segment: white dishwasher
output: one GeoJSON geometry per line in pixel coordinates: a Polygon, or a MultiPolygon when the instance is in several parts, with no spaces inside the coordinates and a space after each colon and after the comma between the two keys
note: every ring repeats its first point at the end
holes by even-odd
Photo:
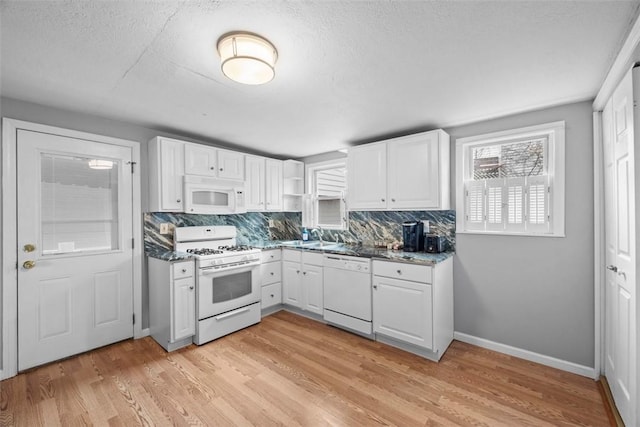
{"type": "Polygon", "coordinates": [[[323,263],[324,267],[323,281],[324,295],[324,304],[323,317],[325,321],[369,336],[372,334],[372,300],[371,277],[371,259],[350,256],[325,254],[323,263]]]}

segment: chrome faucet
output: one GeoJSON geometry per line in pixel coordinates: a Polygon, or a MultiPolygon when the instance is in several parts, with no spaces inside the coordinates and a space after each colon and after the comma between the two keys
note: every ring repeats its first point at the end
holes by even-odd
{"type": "Polygon", "coordinates": [[[321,227],[317,227],[319,228],[312,229],[312,233],[314,233],[317,235],[318,239],[319,240],[321,244],[323,244],[322,233],[322,229],[321,227]]]}

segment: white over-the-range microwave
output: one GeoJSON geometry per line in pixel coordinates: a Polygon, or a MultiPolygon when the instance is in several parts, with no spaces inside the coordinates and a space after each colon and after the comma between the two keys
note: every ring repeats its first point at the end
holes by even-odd
{"type": "Polygon", "coordinates": [[[195,175],[185,175],[183,179],[184,181],[184,205],[185,213],[200,214],[225,214],[242,213],[246,212],[244,182],[223,180],[195,175]]]}

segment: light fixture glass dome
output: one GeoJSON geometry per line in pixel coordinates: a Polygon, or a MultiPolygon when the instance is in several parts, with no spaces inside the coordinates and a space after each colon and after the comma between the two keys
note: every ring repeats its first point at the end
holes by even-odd
{"type": "Polygon", "coordinates": [[[267,40],[257,35],[244,32],[234,32],[222,36],[218,41],[217,48],[222,62],[221,67],[224,74],[229,78],[240,83],[254,85],[264,84],[270,81],[274,78],[275,74],[274,66],[277,59],[277,52],[274,46],[267,40]]]}
{"type": "Polygon", "coordinates": [[[98,159],[93,159],[89,160],[88,164],[91,169],[102,170],[108,170],[113,168],[113,162],[108,160],[98,159]]]}

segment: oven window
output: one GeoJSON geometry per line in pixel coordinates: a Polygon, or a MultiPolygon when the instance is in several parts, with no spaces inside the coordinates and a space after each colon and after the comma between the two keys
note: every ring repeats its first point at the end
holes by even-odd
{"type": "Polygon", "coordinates": [[[215,278],[213,280],[213,303],[217,303],[229,301],[251,294],[252,290],[252,280],[251,271],[241,273],[233,274],[215,278]]]}
{"type": "Polygon", "coordinates": [[[192,194],[193,199],[193,203],[197,205],[216,206],[229,206],[229,193],[225,192],[217,191],[194,191],[192,194]]]}

